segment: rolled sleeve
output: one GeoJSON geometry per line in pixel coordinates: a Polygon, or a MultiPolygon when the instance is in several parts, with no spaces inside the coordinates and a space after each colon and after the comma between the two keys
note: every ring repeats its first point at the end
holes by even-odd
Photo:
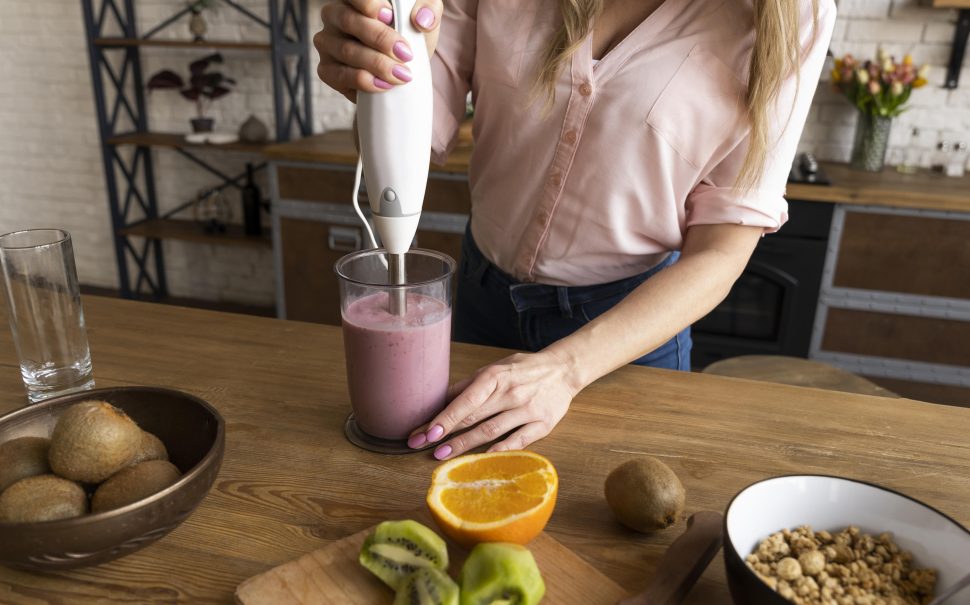
{"type": "Polygon", "coordinates": [[[471,87],[471,78],[474,66],[476,45],[477,10],[478,0],[448,0],[445,5],[437,48],[431,62],[434,91],[434,116],[432,138],[432,161],[437,164],[443,164],[456,143],[460,123],[465,115],[467,95],[471,87]]]}
{"type": "Polygon", "coordinates": [[[811,2],[801,3],[809,9],[801,15],[803,60],[797,75],[793,73],[782,84],[772,113],[769,140],[775,143],[770,147],[759,179],[754,187],[747,191],[736,188],[735,183],[747,152],[750,140],[746,137],[717,164],[687,198],[687,225],[732,223],[764,227],[767,233],[777,231],[788,219],[788,205],[784,198],[787,179],[819,80],[835,21],[835,8],[833,0],[823,0],[819,5],[817,30],[812,27],[811,2]]]}

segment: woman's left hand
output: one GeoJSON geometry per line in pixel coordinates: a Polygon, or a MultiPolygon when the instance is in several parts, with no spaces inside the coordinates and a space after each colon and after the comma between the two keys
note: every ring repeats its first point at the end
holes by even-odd
{"type": "Polygon", "coordinates": [[[576,385],[568,365],[549,350],[536,353],[518,353],[483,368],[471,377],[452,386],[451,393],[458,393],[448,406],[426,425],[413,432],[407,444],[414,448],[423,447],[469,427],[475,427],[445,441],[434,450],[434,456],[440,460],[453,457],[512,432],[507,438],[492,445],[488,451],[518,450],[548,435],[564,416],[572,400],[582,387],[576,385]]]}

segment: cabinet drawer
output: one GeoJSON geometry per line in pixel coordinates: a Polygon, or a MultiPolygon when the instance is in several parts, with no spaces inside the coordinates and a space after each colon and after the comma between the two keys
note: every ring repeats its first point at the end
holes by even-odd
{"type": "Polygon", "coordinates": [[[821,348],[825,351],[874,356],[922,362],[970,367],[970,322],[928,317],[922,317],[837,308],[830,308],[827,314],[821,348]]]}
{"type": "Polygon", "coordinates": [[[970,220],[963,220],[891,214],[881,214],[846,211],[837,265],[833,282],[835,286],[911,294],[970,299],[970,275],[966,272],[970,264],[970,220]]]}

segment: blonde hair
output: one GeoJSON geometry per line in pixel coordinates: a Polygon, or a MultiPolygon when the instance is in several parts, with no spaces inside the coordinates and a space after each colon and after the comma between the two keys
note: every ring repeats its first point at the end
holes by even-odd
{"type": "MultiPolygon", "coordinates": [[[[782,82],[792,71],[798,79],[802,51],[799,38],[799,3],[794,1],[764,0],[752,0],[754,28],[756,35],[749,68],[749,78],[745,102],[746,112],[750,126],[750,143],[735,185],[738,189],[745,191],[757,185],[772,142],[769,138],[770,110],[777,98],[782,82]]],[[[559,0],[563,23],[548,44],[540,61],[536,82],[536,91],[547,93],[547,109],[554,99],[556,82],[565,63],[591,32],[595,19],[602,11],[605,0],[559,0]]],[[[818,14],[818,0],[813,0],[813,28],[817,28],[818,14]]]]}

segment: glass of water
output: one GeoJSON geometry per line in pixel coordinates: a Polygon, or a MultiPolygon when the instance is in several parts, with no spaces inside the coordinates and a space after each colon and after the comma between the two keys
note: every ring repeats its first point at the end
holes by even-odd
{"type": "Polygon", "coordinates": [[[80,297],[71,237],[67,232],[55,229],[39,229],[14,232],[0,236],[0,271],[13,339],[19,357],[22,377],[31,403],[70,392],[93,388],[92,365],[80,297]]]}

